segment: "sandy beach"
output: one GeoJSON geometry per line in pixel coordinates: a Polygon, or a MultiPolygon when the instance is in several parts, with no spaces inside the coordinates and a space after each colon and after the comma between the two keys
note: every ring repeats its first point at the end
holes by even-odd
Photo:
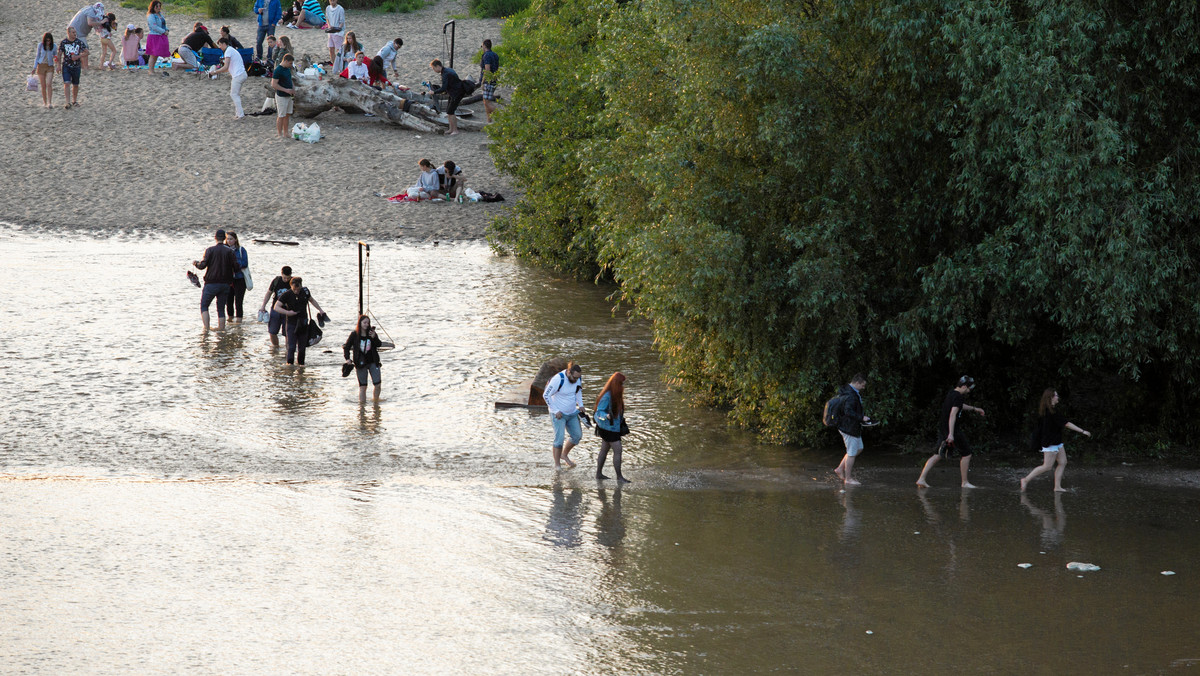
{"type": "MultiPolygon", "coordinates": [[[[465,132],[452,137],[414,133],[364,116],[331,111],[317,117],[325,138],[316,145],[275,138],[274,115],[234,120],[228,76],[213,80],[174,70],[168,78],[144,71],[96,71],[101,50],[92,33],[91,67],[83,75],[77,108],[64,109],[61,74],[54,76],[54,109],[43,109],[39,93],[24,90],[38,39],[48,29],[58,42],[84,0],[49,0],[38,3],[12,3],[3,16],[3,58],[13,72],[0,96],[8,127],[0,137],[4,189],[0,195],[0,219],[35,230],[209,231],[215,224],[238,230],[247,236],[281,239],[339,236],[425,240],[482,238],[488,222],[516,198],[511,183],[496,170],[485,148],[487,134],[465,132]],[[491,204],[391,203],[375,194],[396,195],[415,182],[421,157],[439,164],[450,159],[463,168],[473,189],[503,194],[508,202],[491,204]]],[[[347,23],[372,56],[384,42],[402,36],[398,83],[418,89],[422,81],[437,81],[428,61],[443,57],[442,25],[453,15],[466,15],[468,6],[462,0],[444,0],[411,14],[383,14],[362,10],[347,10],[347,23]]],[[[500,20],[458,19],[455,65],[462,77],[477,77],[478,67],[469,63],[483,38],[499,43],[500,20]]],[[[204,20],[214,37],[224,24],[248,47],[257,36],[254,17],[222,20],[167,12],[171,47],[176,47],[196,20],[204,20]]],[[[279,26],[276,35],[289,35],[297,54],[327,54],[324,32],[279,26]]],[[[242,88],[245,112],[260,110],[270,80],[251,77],[242,88]]],[[[121,26],[130,23],[146,27],[145,12],[120,7],[115,1],[105,4],[121,26]]],[[[476,119],[484,120],[483,103],[475,103],[476,119]]]]}

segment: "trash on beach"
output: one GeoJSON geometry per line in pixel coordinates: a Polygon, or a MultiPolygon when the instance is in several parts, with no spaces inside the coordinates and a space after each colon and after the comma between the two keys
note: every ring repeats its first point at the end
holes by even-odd
{"type": "Polygon", "coordinates": [[[871,630],[866,630],[865,634],[866,633],[868,635],[873,635],[873,631],[871,630]]]}
{"type": "Polygon", "coordinates": [[[1173,571],[1166,570],[1168,571],[1163,571],[1162,570],[1161,575],[1167,576],[1171,576],[1177,574],[1173,571]]]}
{"type": "Polygon", "coordinates": [[[1101,568],[1094,564],[1078,562],[1071,562],[1065,565],[1068,570],[1084,572],[1092,572],[1101,570],[1101,568]]]}
{"type": "Polygon", "coordinates": [[[1027,569],[1032,567],[1032,563],[1020,563],[1022,564],[1018,564],[1018,567],[1023,569],[1027,569]]]}
{"type": "Polygon", "coordinates": [[[293,138],[310,143],[316,143],[321,137],[320,128],[319,124],[315,123],[308,125],[301,123],[296,123],[292,129],[292,134],[293,138]]]}

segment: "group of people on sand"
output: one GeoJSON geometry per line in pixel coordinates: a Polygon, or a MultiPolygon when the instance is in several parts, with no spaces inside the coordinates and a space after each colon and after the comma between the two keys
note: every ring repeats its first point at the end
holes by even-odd
{"type": "MultiPolygon", "coordinates": [[[[916,483],[919,488],[928,488],[927,478],[930,471],[940,460],[958,456],[962,488],[975,488],[968,478],[972,450],[971,445],[961,426],[960,417],[963,412],[986,416],[984,409],[966,404],[966,398],[975,388],[976,380],[964,374],[944,398],[938,417],[938,449],[926,461],[916,483]]],[[[1041,450],[1044,462],[1020,480],[1020,489],[1023,493],[1031,480],[1042,474],[1054,470],[1054,491],[1063,493],[1062,478],[1068,460],[1063,441],[1063,429],[1069,429],[1089,437],[1091,433],[1070,422],[1056,410],[1060,400],[1055,388],[1046,388],[1039,401],[1037,422],[1031,442],[1041,450]]],[[[852,472],[856,459],[863,449],[862,428],[873,423],[864,412],[862,393],[867,383],[865,375],[859,373],[852,377],[849,384],[839,389],[835,414],[836,424],[845,446],[845,454],[834,473],[847,485],[859,485],[858,481],[852,478],[852,472]]]]}
{"type": "MultiPolygon", "coordinates": [[[[275,96],[264,104],[263,111],[273,104],[277,114],[277,136],[282,137],[292,111],[295,92],[295,56],[288,36],[275,37],[276,25],[287,25],[293,28],[320,28],[327,34],[326,43],[333,72],[377,88],[389,85],[386,70],[397,76],[397,58],[404,41],[398,37],[386,44],[370,59],[354,31],[346,31],[346,12],[337,0],[330,0],[324,11],[317,0],[295,1],[287,16],[283,14],[279,0],[255,0],[254,11],[258,25],[253,62],[249,63],[242,42],[232,35],[229,26],[222,26],[215,42],[204,23],[197,21],[174,49],[179,59],[171,62],[171,70],[183,69],[214,78],[227,73],[231,81],[230,92],[236,120],[245,118],[240,91],[252,68],[271,79],[275,96]],[[207,70],[203,69],[205,47],[221,51],[220,63],[207,70]]],[[[146,29],[127,23],[119,51],[112,40],[119,28],[115,13],[106,13],[103,1],[81,8],[69,22],[65,39],[56,43],[52,32],[45,32],[35,47],[32,75],[37,76],[43,107],[53,108],[53,78],[55,72],[61,73],[67,109],[78,105],[79,82],[92,54],[87,39],[96,30],[104,69],[134,69],[145,67],[154,72],[160,59],[171,60],[170,31],[162,11],[162,0],[151,0],[146,15],[146,29]]],[[[438,59],[430,67],[443,78],[440,86],[431,93],[448,96],[447,112],[450,136],[458,133],[455,111],[468,89],[452,68],[444,68],[438,59]]],[[[489,123],[496,106],[496,76],[500,62],[489,40],[484,40],[480,71],[485,109],[489,123]]]]}
{"type": "Polygon", "coordinates": [[[423,200],[452,200],[463,201],[466,187],[466,178],[463,170],[452,161],[446,160],[441,167],[435,167],[429,159],[423,158],[418,161],[419,174],[416,183],[408,189],[408,195],[410,199],[418,201],[423,200]]]}
{"type": "MultiPolygon", "coordinates": [[[[570,451],[582,441],[582,419],[587,421],[582,392],[582,367],[574,362],[568,362],[566,368],[551,377],[543,390],[543,397],[550,413],[553,430],[552,455],[555,469],[561,469],[564,464],[568,470],[577,466],[569,457],[570,451]]],[[[608,456],[611,450],[613,467],[618,483],[631,483],[622,473],[622,438],[630,431],[625,419],[626,412],[624,394],[626,376],[618,371],[611,375],[598,395],[593,410],[595,433],[601,440],[600,449],[595,476],[597,480],[606,480],[610,478],[603,473],[608,456]]]]}
{"type": "MultiPolygon", "coordinates": [[[[283,266],[280,274],[272,280],[259,308],[259,315],[268,325],[268,340],[273,347],[279,347],[279,332],[283,332],[286,342],[286,364],[304,366],[307,348],[310,344],[313,322],[320,328],[329,319],[300,276],[294,276],[291,266],[283,266]],[[310,319],[309,305],[317,311],[316,320],[310,319]]],[[[209,309],[214,299],[217,303],[218,330],[225,330],[227,316],[235,323],[243,320],[243,302],[245,293],[252,285],[248,253],[240,244],[236,233],[218,229],[214,235],[215,243],[206,249],[200,259],[193,261],[193,266],[204,271],[200,305],[202,322],[206,331],[211,330],[209,309]]],[[[359,383],[360,401],[365,401],[368,377],[374,386],[373,398],[378,401],[381,390],[380,351],[382,343],[368,316],[361,315],[343,345],[345,376],[352,369],[356,371],[359,383]]]]}

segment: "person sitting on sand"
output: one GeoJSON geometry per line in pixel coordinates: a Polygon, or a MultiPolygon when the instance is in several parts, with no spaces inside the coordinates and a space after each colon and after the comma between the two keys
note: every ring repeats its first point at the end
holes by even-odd
{"type": "Polygon", "coordinates": [[[1039,404],[1039,417],[1037,425],[1037,440],[1043,456],[1043,464],[1035,468],[1026,476],[1020,480],[1020,488],[1023,493],[1029,482],[1038,475],[1049,471],[1057,465],[1054,471],[1054,492],[1066,492],[1061,483],[1067,461],[1066,453],[1062,439],[1062,432],[1064,428],[1080,433],[1090,438],[1091,433],[1076,426],[1055,410],[1060,400],[1055,388],[1049,388],[1044,391],[1039,404]]]}
{"type": "Polygon", "coordinates": [[[267,75],[268,77],[278,63],[276,56],[276,52],[278,44],[277,38],[273,35],[266,36],[266,44],[265,55],[263,58],[263,64],[267,67],[268,71],[267,75]]]}
{"type": "Polygon", "coordinates": [[[351,79],[361,81],[365,83],[369,81],[369,70],[365,60],[365,55],[362,51],[358,51],[354,56],[354,60],[349,63],[341,76],[351,79]]]}
{"type": "Polygon", "coordinates": [[[220,38],[225,38],[230,46],[235,49],[240,50],[244,48],[241,42],[232,36],[230,30],[230,25],[220,26],[218,42],[220,41],[220,38]]]}
{"type": "Polygon", "coordinates": [[[368,78],[367,83],[374,88],[381,89],[386,85],[390,84],[386,76],[383,65],[383,58],[376,56],[365,62],[368,70],[368,78]]]}
{"type": "Polygon", "coordinates": [[[121,58],[124,63],[126,69],[136,68],[140,65],[139,63],[141,44],[141,31],[133,24],[128,24],[125,29],[122,39],[122,47],[121,58]]]}
{"type": "Polygon", "coordinates": [[[455,199],[461,197],[465,186],[465,177],[461,168],[456,166],[454,162],[447,160],[443,166],[436,169],[439,181],[439,185],[438,192],[450,199],[455,199]]]}
{"type": "Polygon", "coordinates": [[[292,28],[322,28],[326,23],[326,18],[324,12],[321,8],[318,0],[304,0],[294,22],[288,26],[292,28]]]}
{"type": "Polygon", "coordinates": [[[357,53],[366,51],[357,37],[355,31],[347,31],[342,44],[338,51],[338,57],[335,61],[336,66],[335,70],[339,70],[343,69],[354,62],[357,53]]]}
{"type": "Polygon", "coordinates": [[[438,174],[430,160],[423,158],[419,161],[420,173],[416,184],[410,188],[410,195],[413,188],[418,191],[416,197],[419,200],[433,199],[439,196],[439,179],[438,174]]]}
{"type": "Polygon", "coordinates": [[[174,63],[172,69],[194,69],[198,74],[203,75],[201,64],[200,52],[203,47],[217,48],[206,28],[201,22],[196,22],[191,33],[186,36],[176,50],[184,63],[174,63]]]}

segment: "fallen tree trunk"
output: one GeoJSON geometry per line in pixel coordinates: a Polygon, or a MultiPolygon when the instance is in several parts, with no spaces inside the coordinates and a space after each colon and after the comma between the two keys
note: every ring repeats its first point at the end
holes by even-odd
{"type": "Polygon", "coordinates": [[[384,98],[381,92],[356,81],[335,77],[317,81],[305,80],[297,82],[293,99],[295,115],[306,118],[312,118],[335,107],[354,108],[371,113],[383,120],[409,130],[432,134],[444,132],[440,125],[404,111],[403,107],[390,98],[384,98]]]}

